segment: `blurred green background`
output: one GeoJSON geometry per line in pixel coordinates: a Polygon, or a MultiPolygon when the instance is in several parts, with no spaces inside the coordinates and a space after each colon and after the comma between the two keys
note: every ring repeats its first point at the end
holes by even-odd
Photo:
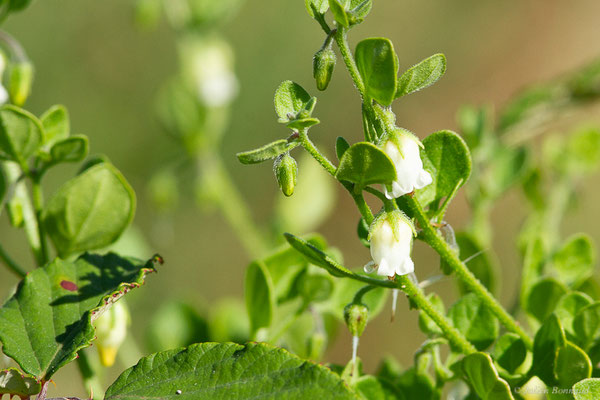
{"type": "MultiPolygon", "coordinates": [[[[10,17],[3,27],[21,41],[37,69],[33,91],[26,108],[38,115],[55,103],[65,104],[70,112],[73,132],[89,135],[92,153],[106,153],[136,189],[139,203],[134,225],[150,244],[148,257],[157,251],[166,259],[166,264],[131,299],[134,335],[142,340],[148,319],[165,298],[186,299],[209,313],[220,297],[231,296],[242,298],[243,276],[249,258],[219,213],[199,212],[191,198],[184,198],[170,222],[158,217],[152,209],[144,187],[157,166],[172,158],[178,149],[161,129],[155,115],[155,93],[178,66],[173,34],[164,23],[155,31],[144,32],[133,26],[132,1],[39,0],[26,11],[10,17]]],[[[367,36],[387,36],[393,40],[403,70],[433,53],[444,52],[449,59],[445,77],[432,88],[398,101],[395,106],[399,124],[423,137],[439,129],[456,129],[455,114],[460,105],[489,103],[499,107],[522,86],[555,77],[600,56],[600,3],[594,0],[568,2],[553,0],[378,1],[366,21],[350,33],[351,45],[367,36]]],[[[306,13],[303,0],[247,1],[223,31],[235,50],[240,93],[233,106],[232,119],[222,149],[226,165],[258,222],[265,220],[279,193],[269,162],[251,168],[237,163],[235,153],[288,135],[287,129],[277,123],[272,104],[272,94],[282,80],[293,79],[319,98],[315,114],[323,123],[311,131],[312,138],[331,155],[336,136],[343,135],[351,142],[361,139],[360,101],[346,72],[338,65],[328,91],[317,94],[312,77],[312,57],[323,41],[322,31],[306,13]]],[[[393,354],[405,365],[412,363],[412,354],[424,338],[416,327],[417,313],[408,311],[406,299],[401,299],[395,322],[389,323],[389,309],[370,324],[362,338],[359,353],[369,372],[384,354],[393,354]]],[[[496,230],[495,245],[502,266],[501,300],[508,305],[517,292],[516,274],[520,261],[514,246],[517,229],[527,212],[520,194],[514,193],[499,203],[494,213],[496,230]]],[[[350,198],[340,190],[335,210],[319,229],[331,244],[342,250],[348,266],[361,266],[371,258],[354,234],[358,215],[350,198]]],[[[582,185],[577,211],[566,221],[565,232],[587,231],[600,243],[598,174],[582,185]]],[[[0,241],[24,265],[32,264],[23,232],[9,228],[6,215],[0,216],[0,241]]],[[[439,272],[437,259],[431,250],[417,243],[414,256],[417,276],[422,280],[439,272]]],[[[551,131],[593,122],[600,123],[600,107],[593,106],[564,118],[551,131]]],[[[83,389],[76,379],[68,378],[77,372],[73,364],[54,376],[60,389],[50,389],[57,394],[82,395],[83,389]]],[[[350,335],[343,329],[325,361],[344,363],[350,358],[350,335]]],[[[468,206],[461,196],[452,205],[447,221],[459,229],[468,216],[468,206]]],[[[49,195],[76,167],[58,167],[49,177],[45,190],[49,195]]],[[[6,294],[17,280],[6,272],[0,273],[0,293],[6,294]]],[[[454,286],[447,280],[435,285],[444,297],[455,296],[454,286]]],[[[116,365],[114,374],[125,367],[116,365]]]]}

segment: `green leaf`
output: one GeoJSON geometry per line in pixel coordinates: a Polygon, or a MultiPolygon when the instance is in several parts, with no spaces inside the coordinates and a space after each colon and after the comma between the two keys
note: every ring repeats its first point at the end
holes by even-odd
{"type": "Polygon", "coordinates": [[[507,333],[499,338],[492,353],[493,357],[501,367],[512,373],[524,362],[527,354],[527,350],[523,341],[519,336],[513,333],[507,333]]]}
{"type": "Polygon", "coordinates": [[[286,124],[286,128],[287,127],[294,130],[300,130],[304,129],[309,128],[320,123],[320,121],[316,118],[297,118],[293,120],[292,120],[286,124]]]}
{"type": "Polygon", "coordinates": [[[305,110],[311,101],[311,96],[298,84],[288,80],[283,82],[276,91],[274,101],[276,112],[279,117],[279,122],[284,123],[288,123],[297,118],[297,116],[301,111],[305,110]]]}
{"type": "Polygon", "coordinates": [[[589,378],[581,381],[573,385],[573,395],[576,400],[597,400],[600,396],[600,378],[589,378]]]}
{"type": "Polygon", "coordinates": [[[528,151],[526,147],[515,148],[499,147],[493,154],[489,163],[489,168],[484,172],[482,180],[482,189],[488,197],[495,198],[499,197],[517,183],[525,178],[526,174],[529,170],[530,159],[528,151]]]}
{"type": "Polygon", "coordinates": [[[23,374],[16,369],[12,368],[4,370],[0,370],[0,398],[2,398],[4,394],[9,394],[9,398],[16,396],[23,398],[28,398],[33,395],[38,394],[41,390],[41,383],[39,382],[33,377],[23,374]]]}
{"type": "Polygon", "coordinates": [[[274,304],[273,284],[267,268],[262,262],[252,262],[247,269],[245,277],[245,293],[246,309],[249,317],[252,336],[260,328],[270,326],[272,320],[274,304]]]}
{"type": "Polygon", "coordinates": [[[44,226],[55,246],[59,255],[63,257],[83,251],[105,247],[116,241],[131,222],[135,211],[135,195],[133,190],[118,170],[108,163],[101,163],[90,168],[81,174],[63,184],[49,200],[44,210],[42,218],[44,226]]]}
{"type": "Polygon", "coordinates": [[[436,388],[432,379],[427,375],[418,371],[414,367],[405,371],[400,377],[397,383],[405,399],[434,400],[439,400],[441,396],[440,390],[436,388]]]}
{"type": "Polygon", "coordinates": [[[567,341],[564,346],[559,348],[557,354],[554,367],[554,373],[561,388],[569,388],[579,381],[591,377],[592,367],[591,361],[585,352],[574,344],[567,341]]]}
{"type": "Polygon", "coordinates": [[[336,22],[344,27],[348,28],[350,24],[346,8],[347,1],[341,0],[329,0],[329,6],[336,22]]]}
{"type": "Polygon", "coordinates": [[[350,0],[350,10],[349,21],[351,25],[357,24],[362,22],[370,12],[372,8],[372,0],[350,0]]]}
{"type": "Polygon", "coordinates": [[[585,293],[579,292],[570,292],[563,296],[558,303],[554,312],[560,320],[566,332],[572,336],[575,336],[573,325],[573,321],[578,312],[585,307],[593,303],[593,299],[585,293]]]}
{"type": "Polygon", "coordinates": [[[137,400],[145,398],[210,400],[231,398],[242,399],[273,398],[298,399],[320,398],[333,399],[357,399],[338,376],[326,368],[301,359],[282,349],[259,343],[250,343],[243,345],[228,343],[202,343],[193,345],[185,349],[170,350],[142,358],[137,365],[126,370],[107,390],[105,400],[137,400]]]}
{"type": "Polygon", "coordinates": [[[565,333],[561,324],[556,315],[552,313],[544,322],[536,334],[534,339],[533,358],[532,366],[529,374],[536,375],[548,385],[553,386],[557,383],[554,374],[554,365],[558,349],[566,344],[566,340],[565,333]]]}
{"type": "Polygon", "coordinates": [[[329,8],[329,5],[328,0],[305,0],[305,5],[308,12],[310,16],[314,18],[315,16],[312,7],[319,13],[321,14],[325,14],[329,8]]]}
{"type": "Polygon", "coordinates": [[[289,142],[285,139],[281,139],[263,146],[263,147],[245,152],[241,152],[236,154],[239,161],[243,164],[253,164],[262,162],[276,157],[298,146],[298,142],[289,142]]]}
{"type": "Polygon", "coordinates": [[[559,251],[554,254],[552,261],[555,269],[561,282],[564,282],[569,285],[583,280],[592,274],[595,262],[595,249],[592,238],[585,234],[577,234],[567,239],[565,243],[559,251]]]}
{"type": "Polygon", "coordinates": [[[488,354],[482,353],[474,353],[465,357],[462,362],[462,368],[465,375],[478,396],[483,400],[505,400],[514,399],[511,393],[510,387],[506,381],[499,377],[492,360],[488,354]]]}
{"type": "Polygon", "coordinates": [[[403,400],[405,399],[401,391],[391,383],[383,379],[379,379],[373,376],[366,375],[359,378],[355,386],[356,388],[365,400],[403,400]]]}
{"type": "Polygon", "coordinates": [[[72,263],[58,259],[29,273],[20,284],[16,292],[0,309],[0,340],[3,345],[3,352],[17,362],[24,371],[43,381],[48,381],[57,370],[76,358],[78,351],[90,345],[95,336],[95,330],[91,324],[102,312],[130,290],[141,285],[146,274],[154,270],[151,263],[144,264],[138,260],[122,258],[112,252],[104,256],[85,254],[72,263]]]}
{"type": "Polygon", "coordinates": [[[465,184],[471,173],[471,155],[463,139],[458,135],[451,131],[440,131],[430,135],[423,140],[424,149],[421,150],[421,156],[425,169],[431,174],[433,182],[424,188],[416,191],[417,200],[424,206],[430,205],[437,209],[439,201],[444,198],[448,197],[452,198],[460,187],[465,184]]]}
{"type": "Polygon", "coordinates": [[[545,278],[536,283],[529,292],[527,299],[525,310],[539,321],[542,322],[553,312],[562,296],[568,292],[568,288],[564,285],[553,278],[545,278]]]}
{"type": "Polygon", "coordinates": [[[490,346],[498,336],[499,330],[499,324],[497,319],[493,313],[486,307],[477,295],[471,293],[464,296],[451,307],[448,314],[454,325],[478,350],[482,350],[490,346]]]}
{"type": "MultiPolygon", "coordinates": [[[[419,327],[422,332],[429,336],[438,335],[442,335],[442,332],[436,323],[425,313],[421,310],[419,313],[419,327]]],[[[435,310],[442,315],[446,314],[445,308],[442,300],[436,293],[430,293],[427,297],[434,309],[435,310]]]]}
{"type": "Polygon", "coordinates": [[[395,98],[401,97],[408,94],[419,91],[432,85],[440,79],[444,74],[446,70],[446,58],[444,54],[435,54],[425,59],[412,67],[402,74],[398,81],[395,98]]]}
{"type": "Polygon", "coordinates": [[[347,151],[350,146],[346,139],[340,136],[341,137],[337,137],[336,142],[335,148],[336,152],[336,157],[337,155],[338,160],[342,160],[343,154],[347,151]]]}
{"type": "Polygon", "coordinates": [[[23,167],[27,165],[28,158],[34,154],[37,150],[42,141],[42,134],[43,130],[41,124],[36,117],[26,111],[14,106],[9,105],[5,105],[0,108],[0,160],[4,159],[14,161],[23,167]]]}
{"type": "MultiPolygon", "coordinates": [[[[467,260],[466,266],[475,276],[490,292],[494,293],[497,287],[496,280],[496,272],[495,267],[492,263],[492,254],[477,243],[477,242],[468,232],[459,232],[454,236],[459,247],[459,256],[461,260],[467,260]]],[[[459,279],[457,283],[461,294],[465,294],[470,292],[470,288],[459,279]]]]}
{"type": "Polygon", "coordinates": [[[575,335],[578,339],[579,343],[585,348],[598,334],[598,330],[600,327],[600,302],[597,302],[584,307],[578,311],[573,321],[573,328],[575,335]]]}
{"type": "Polygon", "coordinates": [[[65,139],[58,141],[51,147],[50,152],[52,163],[71,162],[78,162],[83,160],[88,155],[88,137],[81,135],[76,135],[65,139]]]}
{"type": "Polygon", "coordinates": [[[49,146],[50,146],[56,142],[68,138],[70,134],[70,123],[67,109],[61,105],[55,105],[45,112],[40,118],[43,128],[43,144],[49,146]]]}
{"type": "Polygon", "coordinates": [[[392,42],[386,38],[369,38],[358,43],[355,53],[355,57],[358,69],[362,77],[366,91],[366,96],[375,100],[382,105],[387,106],[391,105],[395,97],[396,89],[396,82],[398,70],[398,59],[393,47],[392,42]]]}
{"type": "Polygon", "coordinates": [[[596,171],[600,165],[600,130],[593,128],[583,129],[573,134],[569,138],[567,147],[569,167],[572,172],[582,174],[590,173],[596,171]]]}
{"type": "Polygon", "coordinates": [[[360,142],[353,145],[345,151],[343,155],[336,173],[336,178],[341,181],[348,181],[356,184],[361,188],[367,185],[376,183],[391,184],[396,178],[396,171],[393,163],[389,157],[380,149],[372,143],[364,142],[360,142]]]}

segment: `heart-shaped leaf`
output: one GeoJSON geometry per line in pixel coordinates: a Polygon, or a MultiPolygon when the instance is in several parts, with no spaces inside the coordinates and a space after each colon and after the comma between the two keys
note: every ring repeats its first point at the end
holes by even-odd
{"type": "Polygon", "coordinates": [[[344,152],[336,173],[336,178],[341,181],[348,181],[354,183],[362,188],[367,185],[376,183],[391,184],[396,178],[396,171],[393,163],[389,157],[380,149],[372,143],[364,142],[360,142],[351,146],[344,152]]]}
{"type": "Polygon", "coordinates": [[[141,359],[137,365],[126,370],[107,390],[105,400],[136,400],[147,398],[190,400],[277,398],[299,400],[314,398],[333,399],[357,399],[341,378],[326,368],[299,358],[284,350],[260,343],[249,343],[245,345],[230,343],[202,343],[193,345],[185,349],[176,349],[150,355],[141,359]]]}
{"type": "Polygon", "coordinates": [[[102,312],[130,290],[141,285],[147,273],[153,271],[152,265],[133,259],[125,259],[111,253],[104,256],[85,254],[73,262],[58,259],[29,273],[20,284],[16,292],[0,309],[0,340],[3,346],[3,352],[17,362],[24,371],[34,376],[37,380],[48,381],[57,370],[76,358],[78,351],[90,345],[96,333],[92,323],[102,312]]]}
{"type": "Polygon", "coordinates": [[[42,134],[43,130],[41,124],[37,118],[26,111],[14,106],[9,105],[0,106],[0,159],[15,161],[23,167],[27,165],[28,158],[34,154],[37,150],[42,141],[42,134]]]}
{"type": "Polygon", "coordinates": [[[243,164],[254,164],[275,158],[280,155],[298,146],[298,142],[289,142],[284,139],[282,139],[268,144],[260,148],[244,152],[237,153],[236,155],[239,161],[243,164]]]}
{"type": "Polygon", "coordinates": [[[398,70],[398,59],[393,47],[392,42],[386,38],[370,38],[360,41],[356,47],[355,56],[357,66],[364,83],[367,97],[371,98],[385,106],[390,106],[395,97],[396,89],[396,82],[398,70]]]}
{"type": "Polygon", "coordinates": [[[435,54],[415,65],[402,74],[398,81],[397,89],[395,95],[396,98],[421,90],[432,85],[442,77],[446,70],[446,57],[442,54],[435,54]]]}

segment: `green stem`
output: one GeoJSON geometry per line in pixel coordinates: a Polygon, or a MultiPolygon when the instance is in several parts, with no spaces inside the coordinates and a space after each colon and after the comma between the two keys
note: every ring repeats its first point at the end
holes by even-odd
{"type": "Polygon", "coordinates": [[[14,261],[7,253],[4,248],[0,245],[0,259],[6,266],[9,270],[16,274],[19,278],[23,278],[26,276],[27,272],[14,261]]]}
{"type": "Polygon", "coordinates": [[[371,210],[367,204],[362,193],[358,193],[351,192],[353,198],[362,216],[367,224],[368,226],[372,223],[374,218],[373,214],[371,210]]]}
{"type": "MultiPolygon", "coordinates": [[[[354,57],[349,47],[347,40],[347,28],[342,27],[340,26],[335,34],[335,39],[347,69],[363,100],[366,98],[365,86],[357,66],[355,62],[354,57]]],[[[367,109],[371,108],[370,104],[365,104],[367,109]]]]}
{"type": "Polygon", "coordinates": [[[466,355],[477,352],[477,349],[455,328],[447,317],[437,311],[426,297],[421,288],[410,279],[407,274],[402,276],[397,276],[396,281],[400,287],[420,309],[432,319],[442,331],[445,337],[449,340],[452,345],[466,355]]]}
{"type": "Polygon", "coordinates": [[[104,389],[102,384],[98,376],[87,355],[85,349],[78,352],[77,364],[82,377],[85,388],[91,396],[93,391],[93,396],[97,398],[104,398],[104,389]]]}
{"type": "Polygon", "coordinates": [[[37,223],[37,227],[40,245],[39,257],[41,262],[39,266],[46,264],[49,260],[49,254],[46,240],[45,233],[42,221],[42,215],[44,204],[43,193],[40,182],[39,177],[35,176],[32,179],[32,185],[33,205],[36,219],[37,223]]]}
{"type": "Polygon", "coordinates": [[[421,234],[425,242],[427,242],[453,270],[457,275],[482,301],[497,317],[504,326],[510,331],[519,335],[524,342],[527,348],[531,350],[533,346],[533,341],[512,316],[504,309],[487,289],[473,274],[444,240],[430,223],[429,219],[417,201],[412,197],[408,196],[404,196],[407,204],[411,209],[415,216],[422,230],[421,234]]]}

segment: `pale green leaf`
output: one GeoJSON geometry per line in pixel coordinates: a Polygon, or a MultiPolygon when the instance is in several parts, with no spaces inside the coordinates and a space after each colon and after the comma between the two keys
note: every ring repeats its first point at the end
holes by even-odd
{"type": "Polygon", "coordinates": [[[446,70],[446,57],[442,54],[435,54],[415,65],[402,74],[399,79],[395,96],[397,98],[423,89],[432,85],[442,77],[446,70]]]}

